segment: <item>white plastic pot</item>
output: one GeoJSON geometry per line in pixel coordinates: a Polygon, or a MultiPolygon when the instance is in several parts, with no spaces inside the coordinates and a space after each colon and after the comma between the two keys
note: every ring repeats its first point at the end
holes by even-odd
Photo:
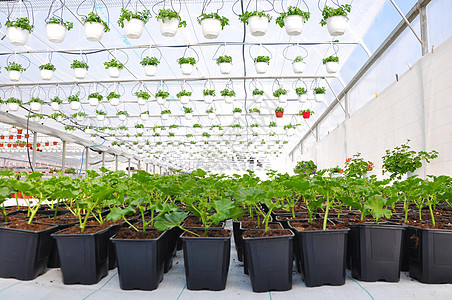
{"type": "Polygon", "coordinates": [[[78,79],[84,79],[87,73],[87,69],[83,68],[74,68],[75,77],[78,79]]]}
{"type": "Polygon", "coordinates": [[[56,43],[60,43],[64,41],[67,30],[67,29],[64,25],[53,23],[50,23],[46,24],[46,31],[47,37],[50,42],[56,43]]]}
{"type": "Polygon", "coordinates": [[[145,99],[141,97],[137,97],[138,101],[138,104],[142,106],[146,105],[146,100],[145,99]]]}
{"type": "Polygon", "coordinates": [[[148,120],[149,116],[149,114],[142,114],[141,113],[140,118],[145,121],[146,120],[148,120]]]}
{"type": "Polygon", "coordinates": [[[180,68],[183,75],[191,75],[193,71],[193,67],[194,67],[192,64],[188,63],[183,63],[185,64],[180,64],[180,68]]]}
{"type": "Polygon", "coordinates": [[[314,93],[314,98],[316,102],[324,102],[325,100],[325,94],[318,94],[314,93]]]}
{"type": "Polygon", "coordinates": [[[191,113],[185,113],[185,117],[187,120],[191,120],[193,118],[193,114],[191,113]]]}
{"type": "Polygon", "coordinates": [[[222,62],[224,63],[219,63],[220,70],[221,74],[230,74],[232,70],[232,63],[222,62]]]}
{"type": "Polygon", "coordinates": [[[78,101],[74,101],[70,102],[70,108],[73,110],[79,110],[81,106],[81,103],[78,101]]]}
{"type": "Polygon", "coordinates": [[[239,119],[240,118],[242,113],[238,112],[234,112],[233,115],[235,119],[239,119]]]}
{"type": "Polygon", "coordinates": [[[40,118],[36,116],[37,117],[33,117],[32,120],[32,121],[37,123],[38,122],[41,120],[40,118]]]}
{"type": "Polygon", "coordinates": [[[190,96],[181,96],[180,99],[181,104],[187,104],[189,102],[190,98],[190,96]]]}
{"type": "Polygon", "coordinates": [[[304,103],[307,102],[308,97],[307,94],[301,94],[303,95],[298,95],[298,100],[300,103],[304,103]]]}
{"type": "Polygon", "coordinates": [[[77,121],[82,122],[84,121],[84,116],[81,116],[77,115],[76,118],[77,121]]]}
{"type": "Polygon", "coordinates": [[[111,98],[109,101],[112,106],[116,106],[119,105],[120,99],[121,98],[111,98]]]}
{"type": "Polygon", "coordinates": [[[157,66],[155,65],[145,65],[144,67],[145,75],[148,76],[153,76],[155,75],[157,70],[157,66]]]}
{"type": "Polygon", "coordinates": [[[214,99],[214,96],[210,95],[205,95],[204,97],[204,101],[206,104],[210,104],[213,103],[214,99]]]}
{"type": "Polygon", "coordinates": [[[215,119],[216,115],[215,113],[208,113],[208,118],[212,120],[215,119]]]}
{"type": "Polygon", "coordinates": [[[253,119],[258,119],[259,117],[259,113],[257,112],[253,112],[252,111],[251,116],[253,119]]]}
{"type": "Polygon", "coordinates": [[[262,95],[253,95],[253,98],[256,103],[261,103],[263,100],[264,96],[262,95]]]}
{"type": "Polygon", "coordinates": [[[95,42],[97,42],[101,40],[104,32],[105,27],[103,24],[95,22],[85,22],[84,25],[85,36],[87,40],[95,42]]]}
{"type": "Polygon", "coordinates": [[[118,67],[109,67],[108,69],[110,77],[113,78],[118,78],[120,75],[120,71],[118,67]]]}
{"type": "Polygon", "coordinates": [[[325,67],[326,65],[326,71],[329,73],[337,73],[339,69],[339,63],[337,62],[326,62],[325,67]]]}
{"type": "Polygon", "coordinates": [[[256,62],[255,65],[255,69],[258,74],[263,74],[267,72],[269,65],[267,62],[256,62]]]}
{"type": "Polygon", "coordinates": [[[299,74],[303,73],[305,69],[306,65],[306,63],[302,61],[296,61],[298,62],[293,62],[292,65],[294,73],[299,74]]]}
{"type": "Polygon", "coordinates": [[[158,19],[158,21],[160,29],[161,34],[166,37],[173,37],[176,35],[178,28],[180,20],[177,18],[173,18],[170,20],[167,18],[166,17],[163,21],[160,19],[158,19]]]}
{"type": "Polygon", "coordinates": [[[295,128],[288,128],[290,129],[286,129],[288,130],[286,131],[288,136],[293,136],[295,133],[295,128]]]}
{"type": "Polygon", "coordinates": [[[161,116],[163,120],[168,120],[170,115],[168,114],[162,114],[161,116]]]}
{"type": "Polygon", "coordinates": [[[126,20],[124,20],[124,28],[126,37],[132,39],[137,39],[141,37],[142,33],[145,23],[141,20],[132,17],[130,21],[126,20]]]}
{"type": "Polygon", "coordinates": [[[156,97],[156,100],[159,105],[164,105],[166,101],[164,98],[160,97],[156,97]]]}
{"type": "Polygon", "coordinates": [[[24,46],[26,43],[29,35],[29,31],[21,28],[11,27],[7,27],[7,35],[9,40],[11,44],[18,46],[24,46]]]}
{"type": "Polygon", "coordinates": [[[290,15],[285,18],[284,19],[284,27],[287,34],[291,36],[297,36],[301,34],[303,30],[304,24],[304,19],[302,16],[298,15],[290,15]]]}
{"type": "Polygon", "coordinates": [[[17,111],[19,108],[19,104],[17,103],[10,103],[6,104],[8,105],[8,110],[13,111],[17,111]]]}
{"type": "Polygon", "coordinates": [[[19,71],[14,70],[10,70],[9,72],[8,70],[9,79],[12,81],[19,81],[21,77],[21,74],[23,74],[19,71]]]}
{"type": "Polygon", "coordinates": [[[92,97],[90,98],[88,98],[89,102],[90,105],[93,106],[97,106],[99,102],[98,98],[92,97]]]}
{"type": "Polygon", "coordinates": [[[97,115],[96,118],[98,121],[104,121],[105,117],[105,115],[97,115]]]}
{"type": "Polygon", "coordinates": [[[61,116],[57,116],[56,119],[56,121],[61,122],[63,121],[63,117],[61,116]]]}
{"type": "Polygon", "coordinates": [[[44,70],[40,70],[40,73],[42,80],[51,80],[54,72],[53,70],[42,69],[44,70]]]}
{"type": "Polygon", "coordinates": [[[222,28],[221,25],[221,21],[215,18],[206,18],[208,19],[204,19],[201,21],[202,31],[203,34],[206,39],[216,39],[218,36],[222,28]]]}
{"type": "Polygon", "coordinates": [[[265,16],[261,17],[257,16],[253,16],[248,19],[249,28],[251,35],[256,36],[262,36],[266,34],[268,27],[269,21],[267,17],[265,16]]]}
{"type": "Polygon", "coordinates": [[[39,112],[41,109],[41,105],[42,107],[41,103],[35,102],[31,102],[30,105],[30,109],[35,112],[39,112]]]}
{"type": "Polygon", "coordinates": [[[233,103],[234,99],[234,96],[225,96],[224,99],[226,103],[233,103]]]}
{"type": "Polygon", "coordinates": [[[282,93],[278,98],[278,102],[281,103],[287,103],[288,97],[286,93],[286,95],[282,95],[282,93]]]}
{"type": "Polygon", "coordinates": [[[345,32],[347,24],[348,18],[344,16],[333,16],[326,19],[327,27],[328,31],[331,36],[336,36],[343,35],[345,32]]]}
{"type": "Polygon", "coordinates": [[[144,132],[144,128],[136,128],[136,132],[139,134],[142,134],[144,132]]]}
{"type": "Polygon", "coordinates": [[[53,111],[57,111],[61,110],[61,104],[60,104],[57,102],[51,102],[51,107],[53,111]]]}

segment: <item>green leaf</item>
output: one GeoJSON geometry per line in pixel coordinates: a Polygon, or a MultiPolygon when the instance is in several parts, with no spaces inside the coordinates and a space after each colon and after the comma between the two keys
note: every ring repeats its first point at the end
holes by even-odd
{"type": "Polygon", "coordinates": [[[180,226],[186,217],[187,217],[188,213],[176,211],[171,213],[159,215],[156,219],[154,226],[160,231],[164,231],[164,230],[180,226]]]}

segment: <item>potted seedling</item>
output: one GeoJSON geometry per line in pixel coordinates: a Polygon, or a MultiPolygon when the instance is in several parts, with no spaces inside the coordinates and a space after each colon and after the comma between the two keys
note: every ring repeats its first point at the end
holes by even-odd
{"type": "Polygon", "coordinates": [[[198,23],[201,24],[202,28],[202,32],[205,38],[208,39],[216,39],[218,36],[221,30],[223,30],[226,25],[229,25],[229,19],[223,16],[221,16],[217,13],[210,13],[208,14],[204,13],[198,17],[198,23]]]}
{"type": "Polygon", "coordinates": [[[143,121],[147,121],[145,120],[149,119],[149,113],[150,115],[149,111],[143,111],[145,112],[141,112],[140,117],[143,121]]]}
{"type": "Polygon", "coordinates": [[[314,114],[314,111],[307,109],[305,110],[300,110],[299,115],[303,115],[301,116],[305,119],[309,119],[312,114],[314,114]]]}
{"type": "Polygon", "coordinates": [[[214,100],[215,94],[215,90],[204,89],[203,91],[204,101],[207,104],[211,104],[214,100]]]}
{"type": "Polygon", "coordinates": [[[68,97],[68,101],[72,110],[79,110],[81,106],[79,95],[79,92],[77,92],[77,93],[68,97]]]}
{"type": "Polygon", "coordinates": [[[44,118],[43,115],[42,115],[38,113],[35,113],[30,115],[30,119],[34,122],[39,122],[44,118]]]}
{"type": "Polygon", "coordinates": [[[176,35],[178,28],[185,27],[186,27],[186,21],[182,21],[180,16],[175,10],[169,9],[160,9],[158,14],[156,18],[157,18],[159,25],[161,34],[166,37],[173,37],[176,35]]]}
{"type": "Polygon", "coordinates": [[[230,74],[232,70],[232,57],[227,55],[222,55],[224,56],[219,56],[216,61],[220,68],[221,75],[222,74],[230,74]]]}
{"type": "Polygon", "coordinates": [[[267,72],[269,66],[270,58],[269,56],[259,56],[255,58],[254,59],[254,63],[256,72],[259,74],[263,74],[267,72]]]}
{"type": "Polygon", "coordinates": [[[44,101],[36,97],[32,97],[29,103],[31,111],[39,112],[41,109],[43,103],[44,105],[44,101]]]}
{"type": "Polygon", "coordinates": [[[284,108],[280,107],[277,107],[275,110],[276,117],[278,118],[282,118],[284,113],[284,108]]]}
{"type": "Polygon", "coordinates": [[[144,124],[137,124],[135,125],[136,131],[138,134],[143,134],[144,132],[144,124]]]}
{"type": "Polygon", "coordinates": [[[119,18],[117,22],[120,27],[124,28],[126,37],[132,39],[138,39],[141,37],[144,26],[149,20],[151,14],[149,10],[137,11],[135,13],[127,9],[121,8],[121,13],[119,18]]]}
{"type": "Polygon", "coordinates": [[[212,107],[208,109],[207,108],[206,112],[208,116],[209,119],[211,120],[215,119],[216,115],[214,111],[214,108],[212,107]]]}
{"type": "Polygon", "coordinates": [[[253,109],[249,109],[249,113],[250,113],[253,119],[258,119],[260,114],[260,110],[257,108],[251,108],[253,109]]]}
{"type": "Polygon", "coordinates": [[[161,105],[165,104],[166,98],[169,97],[169,92],[163,91],[164,90],[159,90],[155,95],[157,103],[160,105],[161,105]]]}
{"type": "Polygon", "coordinates": [[[297,88],[296,89],[296,93],[298,97],[298,101],[302,103],[306,102],[308,97],[307,96],[307,90],[303,87],[299,87],[297,88]]]}
{"type": "Polygon", "coordinates": [[[115,59],[110,60],[112,61],[104,62],[105,69],[107,69],[111,78],[117,78],[120,76],[120,72],[124,67],[124,65],[115,59]]]}
{"type": "Polygon", "coordinates": [[[72,117],[76,118],[77,121],[82,122],[84,121],[84,119],[87,115],[86,113],[82,112],[78,112],[74,114],[73,113],[72,117]]]}
{"type": "Polygon", "coordinates": [[[120,99],[120,94],[119,94],[115,92],[110,92],[107,96],[108,101],[109,101],[112,106],[116,106],[119,105],[120,99]]]}
{"type": "Polygon", "coordinates": [[[144,68],[144,69],[146,76],[154,76],[156,73],[158,64],[160,64],[160,62],[156,57],[152,57],[146,56],[140,63],[144,68]]]}
{"type": "Polygon", "coordinates": [[[89,94],[88,97],[89,104],[92,106],[97,106],[100,101],[102,101],[103,97],[100,93],[96,92],[89,94]]]}
{"type": "Polygon", "coordinates": [[[176,97],[179,98],[181,103],[183,104],[187,104],[189,101],[192,94],[192,92],[188,91],[187,91],[185,89],[177,93],[176,97]]]}
{"type": "Polygon", "coordinates": [[[330,73],[337,73],[339,69],[339,58],[336,56],[330,56],[328,57],[323,59],[323,63],[326,67],[327,72],[330,73]]]}
{"type": "Polygon", "coordinates": [[[278,18],[277,16],[276,22],[281,28],[285,28],[287,34],[291,36],[297,36],[301,34],[303,30],[304,23],[308,21],[310,17],[310,12],[306,12],[297,7],[289,6],[287,12],[282,12],[278,18]]]}
{"type": "Polygon", "coordinates": [[[136,92],[135,91],[135,96],[136,96],[138,100],[138,104],[142,106],[146,105],[147,100],[150,98],[150,94],[148,92],[141,90],[136,92]]]}
{"type": "Polygon", "coordinates": [[[191,57],[182,57],[177,60],[177,61],[180,66],[181,71],[183,75],[191,75],[193,71],[194,66],[196,65],[196,61],[195,58],[191,57]]]}
{"type": "Polygon", "coordinates": [[[84,27],[85,37],[90,41],[97,42],[101,40],[104,32],[106,32],[110,31],[110,29],[105,21],[103,21],[99,15],[93,12],[90,12],[87,17],[82,17],[82,22],[84,23],[84,27]]]}
{"type": "Polygon", "coordinates": [[[64,102],[57,96],[55,96],[55,97],[51,99],[51,107],[53,111],[57,111],[61,110],[61,104],[64,102]]]}
{"type": "Polygon", "coordinates": [[[44,80],[51,80],[54,72],[56,69],[54,65],[50,63],[46,63],[48,64],[40,65],[39,67],[41,78],[44,80]]]}
{"type": "Polygon", "coordinates": [[[200,133],[202,130],[202,125],[201,125],[197,123],[195,123],[194,125],[193,123],[193,128],[195,132],[196,133],[200,133]]]}
{"type": "Polygon", "coordinates": [[[264,91],[257,88],[253,90],[252,95],[253,93],[253,98],[256,103],[261,103],[263,100],[264,91]]]}
{"type": "Polygon", "coordinates": [[[86,62],[82,61],[74,60],[70,66],[70,68],[74,70],[75,75],[76,79],[84,79],[89,68],[89,67],[86,62]]]}
{"type": "Polygon", "coordinates": [[[293,136],[295,133],[296,127],[290,123],[286,125],[283,126],[285,127],[283,127],[286,132],[288,136],[293,136]]]}
{"type": "Polygon", "coordinates": [[[240,108],[234,108],[232,112],[233,112],[233,115],[235,119],[239,119],[240,118],[242,113],[242,109],[240,108]]]}
{"type": "Polygon", "coordinates": [[[14,97],[10,97],[10,98],[6,100],[7,106],[8,106],[8,110],[12,111],[16,111],[18,110],[20,105],[22,105],[22,101],[14,97]]]}
{"type": "Polygon", "coordinates": [[[184,109],[185,117],[187,120],[191,120],[193,116],[193,109],[189,107],[183,107],[184,109]]]}
{"type": "Polygon", "coordinates": [[[169,110],[165,110],[161,111],[161,116],[163,120],[168,120],[171,113],[171,111],[169,110]]]}
{"type": "Polygon", "coordinates": [[[249,28],[251,35],[256,36],[262,36],[266,34],[268,28],[268,24],[272,18],[269,14],[265,13],[265,11],[245,11],[244,14],[240,15],[239,16],[240,21],[244,23],[249,25],[249,28]]]}
{"type": "Polygon", "coordinates": [[[55,113],[50,116],[50,117],[58,122],[62,122],[64,118],[67,118],[67,116],[62,113],[55,113]]]}
{"type": "Polygon", "coordinates": [[[72,29],[73,27],[73,23],[68,21],[65,21],[61,18],[54,16],[49,19],[49,20],[46,24],[46,31],[47,37],[50,42],[56,43],[60,43],[64,41],[66,34],[66,32],[72,29]]]}
{"type": "Polygon", "coordinates": [[[125,121],[128,115],[128,112],[126,111],[118,111],[116,114],[119,118],[120,121],[125,121]]]}
{"type": "Polygon", "coordinates": [[[101,110],[96,110],[96,119],[99,121],[104,121],[105,119],[105,115],[106,117],[107,113],[101,110]]]}
{"type": "Polygon", "coordinates": [[[70,134],[74,133],[75,129],[76,130],[75,126],[70,125],[66,125],[65,127],[65,131],[70,134]]]}
{"type": "Polygon", "coordinates": [[[14,62],[10,62],[4,69],[8,71],[9,79],[12,81],[19,81],[21,77],[22,73],[22,72],[27,71],[19,64],[14,62]]]}
{"type": "Polygon", "coordinates": [[[351,5],[345,4],[346,5],[341,5],[337,8],[333,8],[328,6],[325,6],[322,12],[322,19],[320,23],[322,26],[327,25],[327,28],[330,35],[335,36],[344,35],[346,28],[348,19],[347,15],[351,10],[351,5]]]}
{"type": "Polygon", "coordinates": [[[29,20],[26,16],[22,18],[18,18],[13,21],[7,20],[5,24],[7,28],[7,35],[9,40],[11,44],[18,46],[24,46],[27,40],[29,35],[34,29],[34,25],[31,25],[29,20]]]}
{"type": "Polygon", "coordinates": [[[273,92],[273,96],[277,98],[280,104],[281,103],[286,103],[287,101],[287,90],[282,88],[280,88],[273,92]]]}
{"type": "Polygon", "coordinates": [[[235,93],[233,90],[230,90],[226,88],[220,92],[221,96],[223,96],[226,103],[232,103],[234,100],[236,94],[235,93]]]}
{"type": "Polygon", "coordinates": [[[306,64],[301,56],[297,56],[292,63],[292,65],[294,73],[299,74],[303,73],[305,69],[306,65],[306,64]]]}
{"type": "Polygon", "coordinates": [[[325,100],[326,89],[323,87],[317,87],[315,88],[314,89],[314,95],[315,101],[320,102],[324,102],[325,100]]]}

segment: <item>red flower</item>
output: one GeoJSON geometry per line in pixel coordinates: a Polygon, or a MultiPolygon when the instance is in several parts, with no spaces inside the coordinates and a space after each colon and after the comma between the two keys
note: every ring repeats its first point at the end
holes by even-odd
{"type": "Polygon", "coordinates": [[[346,160],[347,162],[351,160],[351,158],[347,158],[346,160]]]}
{"type": "Polygon", "coordinates": [[[368,166],[369,170],[373,169],[374,165],[371,161],[368,166]]]}
{"type": "Polygon", "coordinates": [[[344,171],[345,170],[341,169],[340,168],[339,173],[343,173],[344,171]]]}

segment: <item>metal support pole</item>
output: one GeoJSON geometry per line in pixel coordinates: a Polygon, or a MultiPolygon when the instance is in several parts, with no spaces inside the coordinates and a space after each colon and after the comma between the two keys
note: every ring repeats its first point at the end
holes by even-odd
{"type": "Polygon", "coordinates": [[[89,177],[88,176],[88,172],[87,172],[89,168],[89,147],[85,147],[85,156],[86,154],[85,161],[85,178],[89,177]]]}
{"type": "Polygon", "coordinates": [[[315,132],[316,142],[319,142],[320,139],[319,134],[319,125],[317,124],[315,128],[315,132]]]}
{"type": "Polygon", "coordinates": [[[300,145],[300,153],[302,156],[303,152],[303,142],[301,142],[300,145]]]}
{"type": "Polygon", "coordinates": [[[118,171],[119,167],[119,161],[118,157],[119,157],[116,153],[115,158],[115,170],[118,171]]]}
{"type": "Polygon", "coordinates": [[[129,157],[128,162],[128,174],[130,177],[131,173],[131,160],[129,157]]]}
{"type": "Polygon", "coordinates": [[[350,118],[349,105],[349,94],[347,93],[345,93],[344,98],[345,114],[345,119],[349,119],[350,118]]]}
{"type": "Polygon", "coordinates": [[[153,174],[156,174],[156,166],[157,165],[153,164],[153,174]]]}
{"type": "Polygon", "coordinates": [[[37,154],[36,156],[37,150],[37,134],[39,134],[35,131],[33,134],[33,143],[32,160],[32,167],[35,172],[36,170],[36,164],[37,154]]]}
{"type": "Polygon", "coordinates": [[[419,13],[420,21],[421,37],[423,42],[422,43],[422,56],[426,55],[429,51],[429,41],[428,28],[427,11],[427,7],[425,6],[421,6],[420,4],[420,0],[418,0],[418,3],[420,7],[420,15],[419,13]]]}
{"type": "Polygon", "coordinates": [[[67,142],[65,141],[63,141],[62,150],[62,165],[61,169],[63,170],[65,169],[66,161],[66,150],[67,142]]]}
{"type": "Polygon", "coordinates": [[[137,167],[138,170],[142,169],[141,168],[141,162],[142,161],[138,160],[137,167]]]}
{"type": "Polygon", "coordinates": [[[102,152],[102,168],[105,168],[105,152],[102,152]]]}
{"type": "Polygon", "coordinates": [[[408,26],[419,41],[422,45],[423,43],[423,41],[416,32],[409,21],[405,16],[398,6],[397,5],[394,0],[390,0],[391,2],[408,26]]]}

